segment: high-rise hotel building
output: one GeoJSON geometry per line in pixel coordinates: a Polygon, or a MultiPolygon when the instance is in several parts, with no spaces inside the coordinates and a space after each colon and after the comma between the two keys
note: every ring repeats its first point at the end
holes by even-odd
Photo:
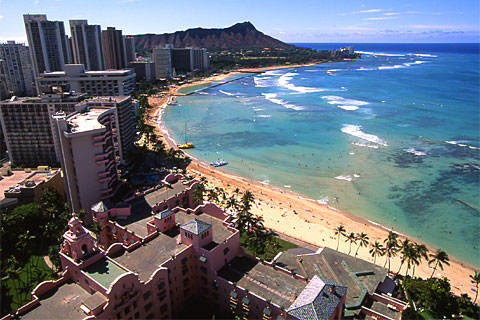
{"type": "Polygon", "coordinates": [[[103,47],[101,29],[100,25],[89,25],[87,20],[69,20],[70,26],[72,44],[73,60],[75,64],[83,64],[86,70],[105,70],[105,65],[103,47]]]}
{"type": "Polygon", "coordinates": [[[60,21],[48,21],[46,14],[24,14],[24,20],[29,47],[35,75],[36,76],[44,72],[49,72],[63,70],[65,64],[70,62],[67,37],[65,34],[64,22],[60,21]]]}
{"type": "Polygon", "coordinates": [[[114,195],[120,184],[118,180],[118,167],[123,161],[125,156],[133,146],[134,130],[133,115],[130,111],[132,102],[130,97],[124,96],[122,97],[100,97],[86,100],[78,105],[80,111],[68,115],[63,113],[53,116],[56,122],[58,142],[61,150],[61,163],[65,178],[67,197],[74,213],[83,208],[87,213],[87,223],[91,222],[89,213],[91,206],[99,201],[108,199],[114,195]]]}
{"type": "Polygon", "coordinates": [[[0,43],[0,77],[4,83],[7,95],[33,96],[35,93],[33,71],[29,51],[27,47],[23,44],[18,44],[13,41],[7,41],[7,43],[0,43]]]}
{"type": "Polygon", "coordinates": [[[127,65],[127,61],[125,45],[121,30],[117,30],[113,27],[108,27],[107,30],[102,30],[102,39],[104,51],[105,60],[105,64],[107,69],[124,69],[127,65]]]}

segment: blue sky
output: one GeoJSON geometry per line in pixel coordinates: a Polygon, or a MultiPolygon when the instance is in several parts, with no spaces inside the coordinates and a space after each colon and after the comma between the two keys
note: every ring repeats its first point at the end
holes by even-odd
{"type": "Polygon", "coordinates": [[[479,0],[331,0],[205,0],[201,1],[197,0],[95,0],[0,0],[0,43],[9,40],[26,41],[22,14],[27,13],[46,13],[49,20],[64,20],[67,27],[69,19],[88,19],[90,24],[99,24],[104,28],[110,25],[122,30],[125,34],[156,33],[172,32],[195,27],[216,28],[229,26],[237,22],[250,21],[262,32],[287,42],[458,42],[480,42],[479,0]]]}

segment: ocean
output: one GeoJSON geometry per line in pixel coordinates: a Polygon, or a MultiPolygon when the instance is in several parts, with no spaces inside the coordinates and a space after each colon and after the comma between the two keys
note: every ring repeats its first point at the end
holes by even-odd
{"type": "MultiPolygon", "coordinates": [[[[222,158],[230,163],[222,169],[244,177],[296,192],[306,197],[361,217],[444,250],[451,256],[480,267],[480,100],[480,75],[479,44],[349,44],[362,54],[362,59],[267,71],[262,73],[237,75],[227,84],[208,88],[198,87],[196,93],[178,98],[178,105],[167,108],[161,119],[178,143],[184,142],[186,125],[188,138],[196,147],[188,152],[207,163],[222,158]]],[[[334,49],[348,44],[296,44],[317,49],[334,49]]]]}

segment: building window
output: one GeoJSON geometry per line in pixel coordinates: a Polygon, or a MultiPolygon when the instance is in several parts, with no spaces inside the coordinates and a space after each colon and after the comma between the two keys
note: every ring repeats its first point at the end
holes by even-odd
{"type": "Polygon", "coordinates": [[[124,309],[124,313],[127,314],[131,311],[130,310],[128,306],[124,309]]]}
{"type": "Polygon", "coordinates": [[[144,309],[146,310],[144,311],[149,311],[151,309],[152,305],[152,304],[150,301],[149,303],[145,305],[144,309]]]}
{"type": "Polygon", "coordinates": [[[148,292],[145,292],[143,296],[146,301],[149,297],[151,293],[149,292],[151,291],[146,291],[148,292]]]}
{"type": "Polygon", "coordinates": [[[168,308],[167,304],[163,304],[160,308],[161,313],[165,313],[168,309],[168,308]]]}
{"type": "Polygon", "coordinates": [[[138,312],[136,312],[134,316],[135,319],[139,319],[140,317],[140,313],[138,312]]]}
{"type": "Polygon", "coordinates": [[[227,246],[224,250],[224,255],[226,255],[230,250],[227,246]]]}
{"type": "Polygon", "coordinates": [[[153,314],[151,313],[148,315],[147,315],[146,319],[153,319],[153,314]]]}

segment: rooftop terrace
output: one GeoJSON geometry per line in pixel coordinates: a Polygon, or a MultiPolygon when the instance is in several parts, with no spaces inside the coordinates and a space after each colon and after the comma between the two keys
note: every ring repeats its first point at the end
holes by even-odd
{"type": "Polygon", "coordinates": [[[218,276],[232,282],[236,282],[238,286],[248,290],[253,293],[265,299],[269,299],[273,303],[286,309],[294,302],[296,298],[303,290],[307,284],[304,280],[297,279],[292,276],[268,266],[246,257],[236,257],[230,263],[218,271],[218,276]]]}
{"type": "Polygon", "coordinates": [[[59,287],[58,289],[50,291],[46,294],[40,297],[40,305],[30,311],[19,318],[22,319],[58,319],[59,317],[65,320],[79,320],[84,318],[87,316],[80,308],[83,302],[94,296],[75,283],[71,282],[67,282],[59,287]]]}
{"type": "Polygon", "coordinates": [[[71,132],[74,133],[87,131],[104,128],[104,126],[98,122],[98,117],[103,113],[110,109],[104,108],[92,108],[84,113],[78,113],[74,114],[68,118],[68,121],[72,126],[71,132]]]}
{"type": "Polygon", "coordinates": [[[129,272],[122,268],[117,265],[107,257],[106,258],[94,263],[83,270],[86,274],[93,278],[96,281],[101,284],[107,291],[111,283],[119,276],[123,274],[129,272]]]}

